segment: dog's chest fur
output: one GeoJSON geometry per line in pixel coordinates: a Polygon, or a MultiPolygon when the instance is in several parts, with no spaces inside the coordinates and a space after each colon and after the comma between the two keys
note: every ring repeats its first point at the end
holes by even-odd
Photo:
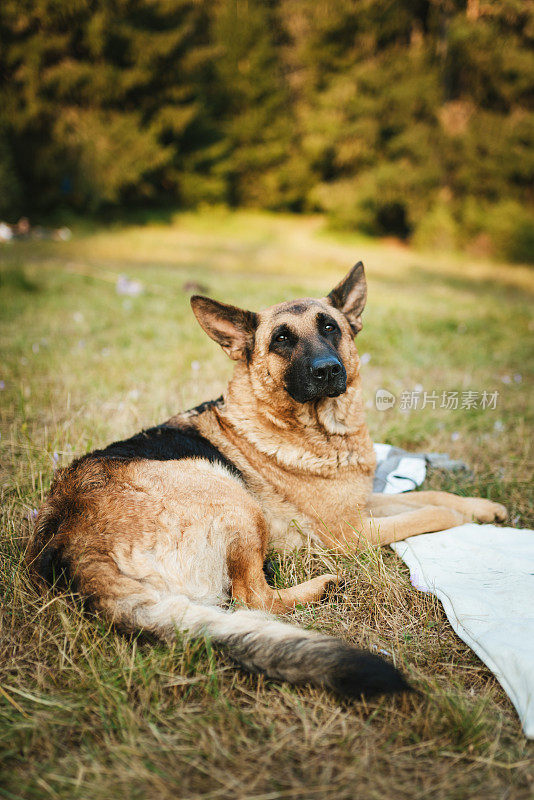
{"type": "Polygon", "coordinates": [[[296,416],[275,417],[271,409],[260,408],[251,401],[252,394],[243,391],[245,387],[231,384],[223,402],[209,406],[193,416],[179,415],[171,420],[171,424],[191,424],[240,470],[247,487],[260,503],[270,531],[270,546],[277,551],[295,549],[309,539],[321,541],[321,533],[340,534],[345,525],[357,525],[371,493],[375,464],[375,456],[364,418],[359,385],[350,387],[342,397],[334,399],[327,398],[312,409],[303,407],[296,416]]]}

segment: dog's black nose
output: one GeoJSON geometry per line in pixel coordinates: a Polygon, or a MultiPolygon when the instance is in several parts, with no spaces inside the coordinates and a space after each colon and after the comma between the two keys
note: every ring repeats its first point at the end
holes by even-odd
{"type": "Polygon", "coordinates": [[[342,371],[342,365],[337,359],[330,357],[318,357],[313,360],[310,366],[310,369],[312,377],[317,380],[326,382],[340,375],[342,371]]]}

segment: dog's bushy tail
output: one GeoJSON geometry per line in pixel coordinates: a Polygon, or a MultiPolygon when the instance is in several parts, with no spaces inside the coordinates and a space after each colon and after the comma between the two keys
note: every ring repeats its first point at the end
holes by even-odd
{"type": "Polygon", "coordinates": [[[263,674],[271,678],[297,684],[308,683],[327,688],[345,697],[371,696],[376,694],[401,692],[409,688],[402,674],[389,662],[369,652],[356,649],[337,639],[281,622],[265,613],[241,609],[230,611],[193,602],[185,596],[175,595],[146,604],[138,604],[133,612],[136,624],[166,638],[175,630],[184,631],[194,636],[207,635],[213,643],[222,647],[233,660],[250,672],[263,674]]]}

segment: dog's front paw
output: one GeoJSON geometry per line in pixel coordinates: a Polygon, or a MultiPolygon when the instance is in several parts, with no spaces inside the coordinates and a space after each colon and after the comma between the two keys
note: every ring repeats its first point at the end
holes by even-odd
{"type": "Polygon", "coordinates": [[[508,515],[507,509],[501,504],[492,501],[476,498],[478,499],[470,499],[470,505],[468,512],[473,520],[480,523],[503,522],[507,519],[508,515]]]}

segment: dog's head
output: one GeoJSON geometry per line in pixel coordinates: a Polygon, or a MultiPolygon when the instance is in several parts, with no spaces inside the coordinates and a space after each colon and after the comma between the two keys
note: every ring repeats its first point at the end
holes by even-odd
{"type": "Polygon", "coordinates": [[[240,309],[202,296],[192,296],[191,304],[198,321],[207,334],[219,344],[232,359],[241,362],[251,374],[256,385],[266,388],[270,393],[284,391],[297,403],[305,403],[328,397],[336,397],[344,393],[355,375],[358,362],[353,339],[362,327],[361,316],[365,305],[367,291],[363,264],[359,261],[327,297],[315,299],[307,298],[282,303],[257,313],[240,309]]]}

